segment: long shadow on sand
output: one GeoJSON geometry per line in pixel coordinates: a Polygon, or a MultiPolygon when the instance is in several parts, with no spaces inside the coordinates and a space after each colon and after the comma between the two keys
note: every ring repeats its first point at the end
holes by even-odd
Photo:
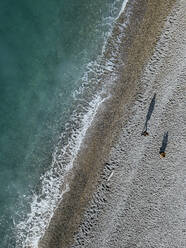
{"type": "Polygon", "coordinates": [[[169,131],[165,132],[163,137],[162,144],[160,148],[160,152],[159,150],[160,156],[162,154],[163,155],[164,154],[165,156],[165,152],[168,142],[168,132],[169,131]]]}
{"type": "Polygon", "coordinates": [[[147,111],[146,119],[143,130],[142,135],[147,136],[148,134],[147,130],[148,128],[148,122],[150,119],[154,109],[156,96],[156,92],[153,97],[149,106],[148,113],[147,111]]]}

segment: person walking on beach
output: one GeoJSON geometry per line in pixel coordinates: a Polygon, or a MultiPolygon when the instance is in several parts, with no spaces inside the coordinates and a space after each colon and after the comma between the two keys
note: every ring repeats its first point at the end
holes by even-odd
{"type": "Polygon", "coordinates": [[[162,142],[162,146],[160,148],[159,155],[160,153],[160,158],[164,158],[166,155],[165,150],[167,146],[168,140],[168,132],[165,132],[163,138],[162,142]]]}
{"type": "Polygon", "coordinates": [[[154,109],[155,104],[156,92],[153,97],[149,106],[148,113],[147,111],[146,119],[144,127],[144,130],[141,134],[141,135],[146,136],[147,136],[150,134],[147,132],[148,122],[150,120],[152,113],[154,109]]]}

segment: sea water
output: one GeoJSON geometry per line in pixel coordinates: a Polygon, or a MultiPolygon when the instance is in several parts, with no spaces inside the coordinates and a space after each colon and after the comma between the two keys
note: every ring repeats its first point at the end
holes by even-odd
{"type": "MultiPolygon", "coordinates": [[[[93,97],[99,80],[93,77],[101,67],[96,65],[103,52],[103,48],[114,21],[121,9],[123,0],[41,0],[37,1],[25,0],[14,1],[10,0],[0,0],[0,7],[0,244],[0,248],[15,247],[36,247],[40,234],[46,226],[57,203],[62,193],[55,193],[59,190],[58,180],[62,181],[62,176],[66,169],[65,164],[72,167],[72,162],[79,148],[81,139],[85,133],[87,124],[93,117],[102,99],[100,96],[93,97]],[[49,196],[53,194],[57,194],[54,200],[49,196]],[[68,157],[65,152],[71,147],[68,157]],[[74,141],[76,145],[71,145],[74,141]]],[[[108,63],[107,69],[111,68],[108,63]]],[[[65,190],[69,190],[67,185],[65,190]]]]}

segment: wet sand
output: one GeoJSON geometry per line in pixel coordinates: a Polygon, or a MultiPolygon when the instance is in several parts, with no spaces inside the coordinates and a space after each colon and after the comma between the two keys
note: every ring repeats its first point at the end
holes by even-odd
{"type": "MultiPolygon", "coordinates": [[[[131,10],[130,23],[126,29],[126,36],[122,39],[121,54],[126,64],[121,68],[120,77],[117,84],[112,90],[112,96],[98,112],[93,125],[89,129],[85,138],[83,146],[75,162],[73,176],[69,177],[70,183],[70,191],[64,195],[62,202],[56,210],[48,228],[39,244],[40,248],[92,247],[184,247],[186,228],[184,217],[185,190],[184,185],[186,156],[183,152],[186,148],[185,125],[186,120],[185,111],[186,105],[184,100],[186,89],[186,63],[185,59],[186,53],[186,19],[184,10],[186,6],[185,1],[168,1],[138,0],[128,4],[126,10],[131,10]],[[154,107],[150,109],[150,114],[148,118],[147,129],[149,136],[141,136],[143,130],[149,107],[155,92],[156,94],[154,107]],[[163,136],[168,131],[168,139],[164,140],[164,146],[166,154],[165,158],[160,159],[160,152],[163,136]]],[[[126,18],[124,13],[119,21],[126,18]]],[[[117,24],[114,33],[118,32],[117,24]]],[[[108,54],[112,46],[106,50],[108,54]]]]}

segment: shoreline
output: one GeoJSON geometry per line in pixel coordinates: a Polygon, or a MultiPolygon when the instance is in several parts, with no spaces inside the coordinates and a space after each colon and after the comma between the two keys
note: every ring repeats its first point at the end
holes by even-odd
{"type": "MultiPolygon", "coordinates": [[[[97,112],[95,121],[89,129],[84,140],[83,146],[77,157],[73,171],[74,175],[70,178],[70,188],[69,192],[65,194],[62,201],[56,210],[47,230],[43,238],[40,242],[39,247],[45,248],[50,247],[68,247],[72,244],[74,234],[77,230],[82,218],[84,210],[91,198],[93,193],[96,189],[102,171],[108,158],[108,155],[119,133],[122,124],[120,118],[128,119],[129,110],[134,104],[136,96],[140,91],[140,85],[137,84],[144,68],[153,53],[155,47],[158,40],[167,17],[170,12],[175,1],[169,1],[169,5],[164,1],[159,1],[155,3],[149,0],[148,4],[141,0],[137,2],[127,4],[127,9],[132,8],[132,12],[129,25],[126,29],[126,35],[122,42],[121,52],[125,65],[121,70],[120,79],[117,84],[112,90],[112,98],[103,103],[103,107],[97,112]]],[[[117,25],[112,32],[118,34],[117,25]]],[[[127,17],[122,14],[118,21],[127,17]]],[[[113,48],[109,46],[112,40],[109,40],[107,46],[113,48]]],[[[106,52],[109,53],[109,48],[106,52]]]]}
{"type": "Polygon", "coordinates": [[[141,91],[137,94],[134,105],[130,106],[128,121],[123,115],[120,132],[111,150],[101,175],[99,184],[96,189],[88,206],[85,211],[77,232],[74,235],[74,244],[69,247],[78,248],[95,248],[100,247],[104,248],[123,247],[160,247],[164,248],[173,247],[185,248],[185,232],[186,228],[185,221],[185,196],[186,192],[185,185],[186,169],[185,171],[186,156],[185,152],[186,144],[185,128],[186,118],[185,112],[186,104],[184,100],[186,96],[186,88],[185,84],[186,80],[186,56],[186,20],[184,12],[186,5],[185,1],[177,1],[174,9],[168,17],[160,37],[153,54],[145,67],[143,72],[139,80],[139,85],[141,85],[141,91]],[[155,105],[148,123],[147,129],[150,135],[146,137],[140,134],[143,131],[145,120],[153,99],[155,99],[155,105]],[[165,146],[165,158],[160,157],[160,152],[163,146],[165,146]]]}

